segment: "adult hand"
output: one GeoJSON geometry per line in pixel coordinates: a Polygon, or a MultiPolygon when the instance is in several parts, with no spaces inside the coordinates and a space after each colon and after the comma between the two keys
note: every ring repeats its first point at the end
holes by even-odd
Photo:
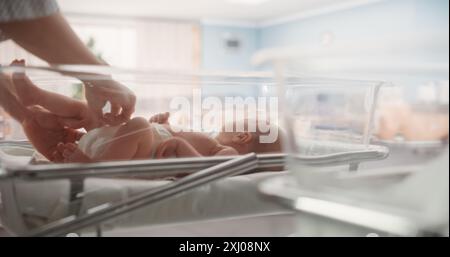
{"type": "Polygon", "coordinates": [[[60,124],[56,115],[50,113],[44,109],[37,106],[29,108],[31,115],[27,115],[25,119],[22,122],[23,129],[28,138],[35,148],[38,151],[50,161],[54,161],[54,152],[57,151],[57,147],[59,143],[73,143],[79,140],[83,134],[83,133],[76,130],[64,127],[60,124]]]}
{"type": "MultiPolygon", "coordinates": [[[[33,54],[51,64],[81,65],[105,65],[104,61],[98,59],[86,46],[78,37],[71,28],[69,24],[62,14],[58,12],[49,16],[12,22],[0,23],[0,28],[2,32],[21,46],[33,54]]],[[[135,95],[127,88],[111,79],[106,80],[86,82],[86,96],[90,108],[100,120],[111,125],[119,124],[128,120],[133,112],[136,99],[135,95]],[[108,100],[111,104],[112,111],[104,116],[102,110],[108,100]]]]}
{"type": "MultiPolygon", "coordinates": [[[[39,105],[48,110],[59,117],[59,122],[65,126],[75,129],[84,128],[89,129],[93,127],[96,123],[92,116],[90,108],[83,102],[55,93],[41,89],[31,81],[27,75],[23,71],[17,72],[13,72],[11,77],[18,100],[26,107],[29,106],[39,105]]],[[[12,62],[11,66],[21,67],[25,67],[25,60],[16,60],[12,62]]]]}
{"type": "Polygon", "coordinates": [[[134,93],[125,86],[113,80],[97,80],[99,81],[86,82],[86,98],[90,108],[99,119],[110,125],[117,125],[128,121],[135,109],[136,97],[134,93]],[[104,107],[109,100],[111,107],[111,112],[104,114],[103,111],[104,107]]]}

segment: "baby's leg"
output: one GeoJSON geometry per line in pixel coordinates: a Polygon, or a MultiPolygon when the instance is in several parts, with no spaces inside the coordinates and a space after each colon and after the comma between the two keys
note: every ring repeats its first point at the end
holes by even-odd
{"type": "MultiPolygon", "coordinates": [[[[75,117],[86,117],[87,105],[81,101],[76,100],[69,97],[44,90],[33,84],[27,76],[23,73],[19,73],[15,72],[12,77],[15,88],[20,101],[26,106],[39,105],[59,116],[72,118],[75,117]]],[[[14,61],[11,65],[21,66],[25,65],[25,61],[14,61]]]]}
{"type": "Polygon", "coordinates": [[[143,118],[133,118],[119,129],[115,136],[113,141],[107,145],[105,150],[98,160],[100,161],[115,160],[121,160],[144,159],[151,157],[153,137],[153,133],[151,129],[151,126],[147,120],[143,118]]]}

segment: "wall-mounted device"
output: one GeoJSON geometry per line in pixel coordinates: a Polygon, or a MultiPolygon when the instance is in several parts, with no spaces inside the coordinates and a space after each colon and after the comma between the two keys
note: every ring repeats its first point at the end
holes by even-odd
{"type": "Polygon", "coordinates": [[[239,52],[242,47],[242,42],[240,38],[235,35],[230,34],[226,33],[228,34],[224,34],[223,39],[223,44],[224,48],[227,53],[235,53],[239,52]]]}

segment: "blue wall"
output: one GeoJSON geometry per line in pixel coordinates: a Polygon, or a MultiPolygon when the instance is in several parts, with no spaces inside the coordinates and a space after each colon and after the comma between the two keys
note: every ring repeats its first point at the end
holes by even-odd
{"type": "Polygon", "coordinates": [[[261,32],[261,48],[267,47],[282,46],[297,44],[307,44],[309,45],[320,44],[321,40],[321,35],[325,32],[332,32],[335,36],[336,42],[343,41],[348,41],[354,39],[369,39],[378,40],[388,37],[396,37],[407,34],[428,32],[424,30],[436,29],[440,26],[448,26],[448,0],[387,0],[380,2],[334,13],[322,15],[285,24],[263,28],[261,32]]]}
{"type": "MultiPolygon", "coordinates": [[[[351,9],[299,20],[283,24],[259,28],[243,28],[220,26],[212,26],[204,25],[203,30],[203,68],[210,70],[251,70],[255,68],[250,65],[250,58],[257,51],[266,48],[298,45],[305,46],[316,46],[321,44],[325,33],[333,35],[333,43],[373,40],[377,43],[387,39],[392,40],[411,37],[411,41],[416,37],[428,38],[441,40],[444,35],[448,40],[449,22],[449,0],[386,0],[379,2],[351,9]],[[227,32],[239,37],[243,43],[243,50],[237,54],[228,54],[223,48],[223,36],[227,32]]],[[[433,49],[433,59],[448,60],[448,47],[437,50],[433,49]]],[[[411,53],[411,54],[419,57],[420,53],[411,53]]],[[[432,54],[426,53],[428,59],[432,54]]]]}

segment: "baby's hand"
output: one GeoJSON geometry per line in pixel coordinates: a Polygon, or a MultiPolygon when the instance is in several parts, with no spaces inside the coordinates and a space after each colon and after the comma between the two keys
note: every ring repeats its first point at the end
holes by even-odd
{"type": "Polygon", "coordinates": [[[155,115],[150,118],[149,122],[152,123],[164,124],[168,124],[168,120],[170,116],[170,113],[168,112],[164,112],[166,113],[160,113],[155,115]]]}
{"type": "Polygon", "coordinates": [[[72,143],[59,143],[57,146],[57,150],[54,152],[53,157],[55,161],[55,162],[74,163],[82,163],[91,162],[92,160],[87,156],[78,148],[76,144],[72,143]]]}

